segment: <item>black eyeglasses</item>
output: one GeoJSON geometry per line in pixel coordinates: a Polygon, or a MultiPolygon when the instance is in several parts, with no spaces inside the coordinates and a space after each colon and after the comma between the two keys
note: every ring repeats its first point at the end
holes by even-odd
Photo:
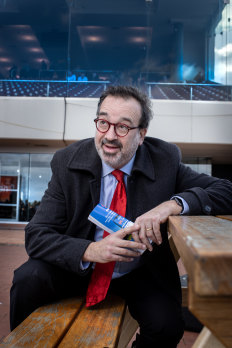
{"type": "Polygon", "coordinates": [[[111,123],[108,121],[104,119],[95,118],[94,121],[96,125],[97,130],[102,133],[106,133],[109,129],[112,124],[114,126],[114,130],[117,136],[122,137],[126,136],[130,130],[140,128],[140,126],[134,127],[130,127],[125,124],[121,123],[111,123]]]}

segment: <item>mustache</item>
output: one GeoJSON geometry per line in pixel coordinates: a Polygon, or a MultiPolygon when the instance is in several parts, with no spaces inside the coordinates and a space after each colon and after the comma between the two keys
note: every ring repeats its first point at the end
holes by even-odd
{"type": "Polygon", "coordinates": [[[121,148],[122,148],[122,145],[117,139],[110,141],[106,139],[103,139],[102,141],[102,145],[108,145],[106,144],[111,145],[121,148]]]}

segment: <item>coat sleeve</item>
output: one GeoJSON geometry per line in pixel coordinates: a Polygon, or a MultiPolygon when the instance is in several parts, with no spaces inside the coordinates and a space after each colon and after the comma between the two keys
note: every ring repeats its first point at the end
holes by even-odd
{"type": "Polygon", "coordinates": [[[34,216],[25,229],[25,245],[28,255],[33,258],[39,259],[58,266],[67,270],[83,275],[88,272],[89,269],[83,271],[80,267],[80,263],[83,254],[91,241],[79,238],[76,238],[66,234],[68,226],[67,211],[65,196],[59,181],[58,170],[58,164],[60,160],[55,154],[51,164],[52,172],[52,177],[45,192],[40,205],[34,216]]]}
{"type": "Polygon", "coordinates": [[[200,174],[196,172],[187,166],[180,162],[177,178],[176,185],[177,195],[183,198],[188,203],[190,210],[189,214],[194,215],[207,215],[228,214],[232,214],[232,183],[227,180],[221,179],[204,174],[200,174]]]}

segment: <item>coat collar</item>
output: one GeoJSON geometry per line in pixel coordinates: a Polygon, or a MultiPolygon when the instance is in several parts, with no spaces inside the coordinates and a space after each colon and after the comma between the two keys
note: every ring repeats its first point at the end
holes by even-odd
{"type": "Polygon", "coordinates": [[[93,137],[92,139],[88,139],[81,141],[80,140],[77,144],[77,148],[73,153],[67,165],[68,168],[78,170],[91,172],[95,177],[100,177],[101,175],[101,171],[102,165],[101,160],[96,150],[93,137]]]}
{"type": "MultiPolygon", "coordinates": [[[[80,170],[87,171],[91,172],[96,178],[101,176],[102,165],[101,160],[96,150],[93,138],[78,142],[77,145],[78,148],[74,151],[68,163],[67,167],[70,169],[80,170]]],[[[155,176],[154,165],[151,158],[149,151],[145,143],[143,143],[137,150],[135,159],[131,175],[135,172],[140,172],[151,180],[155,180],[155,176]]]]}
{"type": "Polygon", "coordinates": [[[135,159],[134,165],[132,170],[132,174],[137,171],[138,172],[140,172],[145,176],[152,180],[155,180],[155,175],[154,164],[151,158],[151,157],[150,153],[146,144],[146,139],[143,144],[138,148],[135,159]]]}

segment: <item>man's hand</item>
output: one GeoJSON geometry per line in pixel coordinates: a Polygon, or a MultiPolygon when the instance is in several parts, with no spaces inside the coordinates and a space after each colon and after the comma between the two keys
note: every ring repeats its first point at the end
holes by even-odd
{"type": "Polygon", "coordinates": [[[134,257],[138,257],[142,254],[137,250],[145,250],[146,246],[139,241],[137,242],[124,240],[125,236],[133,233],[134,232],[138,232],[140,227],[135,224],[134,225],[124,229],[122,229],[112,234],[109,234],[108,236],[97,242],[92,242],[87,248],[83,256],[82,261],[86,262],[94,262],[105,263],[113,261],[121,261],[128,262],[133,261],[134,257]],[[130,250],[126,249],[130,247],[130,250]]]}
{"type": "Polygon", "coordinates": [[[160,229],[160,224],[166,222],[169,216],[174,215],[179,215],[182,209],[174,200],[170,200],[165,202],[161,204],[144,214],[140,216],[136,219],[135,223],[139,225],[140,227],[139,231],[135,231],[132,233],[133,239],[137,242],[141,242],[146,245],[147,249],[152,252],[152,246],[149,241],[149,239],[158,245],[162,243],[162,239],[160,229]]]}

